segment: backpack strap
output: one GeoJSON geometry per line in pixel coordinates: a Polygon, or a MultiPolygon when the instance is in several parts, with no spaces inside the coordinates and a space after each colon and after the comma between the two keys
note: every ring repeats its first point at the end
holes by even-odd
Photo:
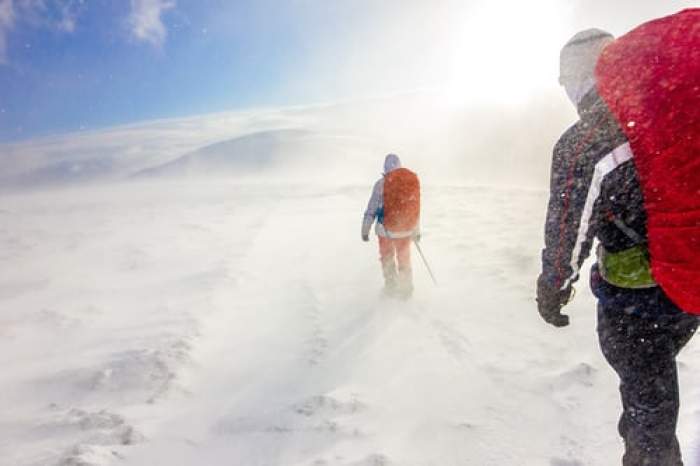
{"type": "Polygon", "coordinates": [[[615,214],[610,213],[613,223],[630,239],[637,245],[647,244],[647,240],[638,233],[633,229],[623,222],[619,217],[614,215],[615,214]]]}

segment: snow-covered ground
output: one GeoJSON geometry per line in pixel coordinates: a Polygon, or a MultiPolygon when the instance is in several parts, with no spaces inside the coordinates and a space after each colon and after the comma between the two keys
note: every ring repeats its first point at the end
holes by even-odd
{"type": "MultiPolygon", "coordinates": [[[[425,186],[423,246],[440,283],[435,287],[414,254],[415,298],[402,303],[381,297],[376,244],[360,242],[360,218],[371,186],[240,184],[233,180],[184,182],[141,182],[4,195],[0,200],[0,459],[2,466],[206,465],[363,466],[396,465],[487,465],[608,466],[617,462],[622,448],[615,429],[619,408],[615,377],[597,349],[594,303],[584,279],[569,310],[573,325],[561,330],[545,325],[537,315],[534,298],[546,192],[534,190],[483,186],[425,186]]],[[[700,343],[693,341],[679,358],[683,401],[679,431],[688,464],[692,464],[700,407],[700,343]]]]}

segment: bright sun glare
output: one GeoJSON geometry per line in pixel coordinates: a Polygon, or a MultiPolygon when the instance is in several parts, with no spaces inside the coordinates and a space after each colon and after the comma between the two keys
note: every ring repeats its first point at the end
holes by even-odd
{"type": "Polygon", "coordinates": [[[446,84],[448,94],[458,102],[473,101],[480,98],[507,103],[515,103],[525,100],[534,91],[556,86],[559,50],[569,31],[570,12],[568,7],[555,0],[535,0],[527,3],[514,0],[500,0],[481,3],[477,8],[469,11],[463,21],[463,26],[451,39],[450,74],[446,84]]]}

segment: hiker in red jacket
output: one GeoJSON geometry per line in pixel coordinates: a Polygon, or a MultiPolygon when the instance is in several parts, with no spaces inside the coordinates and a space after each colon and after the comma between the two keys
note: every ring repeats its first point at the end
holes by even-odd
{"type": "Polygon", "coordinates": [[[594,239],[598,238],[597,262],[591,270],[591,286],[598,301],[598,335],[602,352],[619,377],[623,411],[617,427],[625,443],[623,466],[683,466],[676,431],[679,407],[679,393],[676,356],[697,330],[700,303],[700,179],[696,171],[700,160],[700,9],[691,9],[644,24],[616,40],[608,33],[594,28],[577,34],[562,48],[560,80],[581,118],[562,136],[554,148],[541,274],[537,283],[538,312],[546,322],[560,328],[569,324],[569,317],[560,311],[570,298],[581,267],[590,252],[594,239]]]}
{"type": "Polygon", "coordinates": [[[375,231],[378,237],[380,257],[385,283],[384,293],[406,298],[411,296],[413,289],[410,250],[411,242],[420,240],[419,222],[420,210],[420,187],[418,178],[412,171],[401,167],[399,156],[390,154],[385,157],[383,177],[375,183],[362,223],[362,238],[365,242],[369,241],[369,232],[376,218],[375,231]]]}

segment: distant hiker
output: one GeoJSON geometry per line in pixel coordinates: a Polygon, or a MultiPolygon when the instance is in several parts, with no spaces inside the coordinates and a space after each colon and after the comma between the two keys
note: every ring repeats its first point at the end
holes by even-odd
{"type": "Polygon", "coordinates": [[[589,254],[595,237],[599,240],[598,259],[591,272],[591,286],[598,301],[598,337],[603,354],[620,378],[620,389],[623,411],[617,428],[625,443],[623,466],[682,466],[681,454],[675,432],[679,408],[679,393],[676,356],[697,330],[700,307],[700,137],[700,9],[694,8],[644,24],[616,41],[608,32],[592,29],[577,33],[562,49],[560,60],[560,81],[581,117],[561,138],[554,148],[541,274],[537,284],[538,311],[546,322],[558,327],[569,325],[569,317],[560,311],[569,300],[583,262],[589,254]]]}
{"type": "Polygon", "coordinates": [[[385,157],[383,177],[375,183],[362,223],[362,241],[369,241],[369,232],[376,218],[375,231],[378,237],[380,257],[385,284],[385,290],[387,294],[406,298],[411,296],[413,290],[410,248],[412,240],[419,241],[420,189],[418,177],[408,169],[402,168],[399,157],[393,153],[385,157]]]}

